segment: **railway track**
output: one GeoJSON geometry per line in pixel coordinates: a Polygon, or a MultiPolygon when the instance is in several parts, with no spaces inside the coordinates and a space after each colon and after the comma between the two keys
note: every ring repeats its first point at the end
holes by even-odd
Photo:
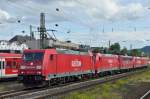
{"type": "MultiPolygon", "coordinates": [[[[20,99],[20,98],[16,98],[16,96],[20,96],[18,97],[23,96],[29,93],[36,92],[48,89],[45,87],[40,87],[42,88],[35,88],[25,89],[25,88],[18,90],[13,90],[0,92],[0,99],[13,99],[11,98],[16,99],[14,98],[19,99],[20,99]]],[[[49,87],[48,86],[49,90],[50,88],[54,88],[64,86],[67,84],[60,84],[62,85],[57,85],[49,87]]],[[[78,82],[78,81],[74,82],[68,83],[70,84],[78,82]]],[[[21,98],[21,99],[22,99],[23,98],[21,98]]]]}
{"type": "Polygon", "coordinates": [[[111,81],[119,79],[125,77],[135,74],[146,71],[146,70],[150,70],[149,69],[145,69],[143,70],[132,72],[124,73],[116,75],[104,77],[102,78],[91,80],[80,82],[73,83],[65,85],[62,85],[54,87],[43,88],[37,89],[24,90],[16,91],[9,92],[3,93],[3,96],[0,92],[0,99],[4,99],[8,98],[7,99],[11,98],[16,99],[43,99],[48,97],[57,98],[62,95],[65,94],[69,93],[70,92],[84,88],[102,83],[111,81]]]}
{"type": "MultiPolygon", "coordinates": [[[[44,88],[38,88],[40,89],[36,88],[34,89],[29,89],[15,90],[5,91],[0,93],[0,99],[11,99],[15,96],[17,96],[25,94],[34,92],[42,90],[44,90],[44,88]]],[[[19,97],[19,99],[20,99],[20,98],[19,97]]]]}
{"type": "Polygon", "coordinates": [[[12,81],[8,82],[2,82],[0,83],[0,87],[6,88],[2,91],[0,91],[0,96],[6,93],[13,92],[17,90],[25,89],[24,88],[24,86],[20,83],[19,83],[16,81],[12,81]]]}
{"type": "MultiPolygon", "coordinates": [[[[9,91],[3,91],[3,92],[0,92],[0,99],[5,99],[6,97],[8,99],[10,98],[11,99],[12,97],[14,97],[14,96],[19,96],[25,94],[33,92],[40,91],[45,89],[48,89],[44,87],[41,87],[41,88],[30,88],[30,89],[23,88],[18,90],[9,90],[9,91]]],[[[65,84],[57,85],[57,86],[52,86],[48,88],[60,87],[60,86],[64,86],[65,84]]],[[[72,84],[73,82],[68,84],[72,84]]],[[[78,81],[77,81],[78,82],[78,81]]],[[[74,83],[75,83],[75,82],[74,83]]],[[[20,99],[20,98],[19,99],[20,99]]]]}
{"type": "Polygon", "coordinates": [[[0,79],[0,84],[3,85],[9,85],[13,83],[14,84],[18,84],[18,82],[16,81],[1,81],[0,79]]]}

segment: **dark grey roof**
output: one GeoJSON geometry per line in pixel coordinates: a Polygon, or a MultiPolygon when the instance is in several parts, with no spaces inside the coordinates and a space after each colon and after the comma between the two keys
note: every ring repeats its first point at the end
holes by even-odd
{"type": "MultiPolygon", "coordinates": [[[[12,43],[13,42],[24,43],[29,40],[31,40],[31,37],[27,35],[23,36],[24,35],[17,35],[15,36],[8,41],[12,43]]],[[[33,40],[33,39],[32,38],[32,40],[33,40]]]]}

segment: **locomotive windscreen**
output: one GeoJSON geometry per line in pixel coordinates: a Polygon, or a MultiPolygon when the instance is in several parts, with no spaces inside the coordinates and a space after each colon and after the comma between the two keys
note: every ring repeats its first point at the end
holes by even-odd
{"type": "Polygon", "coordinates": [[[42,52],[38,52],[34,53],[24,53],[23,60],[26,61],[39,60],[43,60],[44,53],[42,52]]]}

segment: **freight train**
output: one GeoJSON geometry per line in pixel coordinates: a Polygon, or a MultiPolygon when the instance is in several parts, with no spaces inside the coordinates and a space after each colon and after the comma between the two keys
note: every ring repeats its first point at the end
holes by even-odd
{"type": "Polygon", "coordinates": [[[144,68],[148,66],[149,59],[146,57],[123,56],[121,55],[104,54],[98,53],[93,53],[89,51],[85,52],[69,50],[61,49],[43,49],[39,50],[25,50],[23,54],[23,61],[20,67],[18,80],[26,86],[34,86],[44,85],[46,84],[51,85],[59,83],[65,83],[63,82],[73,81],[77,79],[82,79],[100,76],[108,75],[125,72],[140,68],[144,68]]]}
{"type": "Polygon", "coordinates": [[[2,80],[12,78],[17,78],[18,74],[18,70],[20,67],[21,61],[22,63],[22,55],[20,54],[6,53],[0,53],[0,80],[2,80]]]}

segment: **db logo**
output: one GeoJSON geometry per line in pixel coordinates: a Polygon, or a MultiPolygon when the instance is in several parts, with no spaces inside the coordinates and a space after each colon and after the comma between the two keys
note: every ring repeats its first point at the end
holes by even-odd
{"type": "Polygon", "coordinates": [[[81,67],[81,61],[77,60],[75,60],[71,62],[73,68],[74,67],[81,67]]]}

